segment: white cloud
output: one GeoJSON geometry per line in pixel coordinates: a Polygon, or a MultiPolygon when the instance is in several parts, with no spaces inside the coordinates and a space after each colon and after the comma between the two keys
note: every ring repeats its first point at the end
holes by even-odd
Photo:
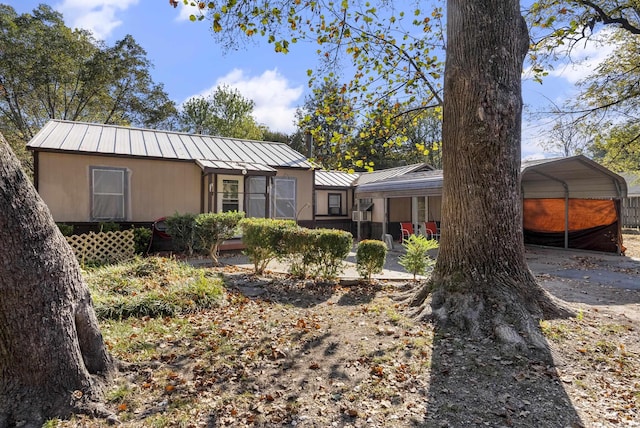
{"type": "Polygon", "coordinates": [[[176,19],[178,21],[189,21],[191,15],[199,16],[201,13],[196,5],[193,6],[190,4],[185,5],[182,1],[179,1],[179,13],[176,19]]]}
{"type": "Polygon", "coordinates": [[[287,133],[291,133],[295,131],[294,119],[295,117],[296,103],[303,93],[303,86],[291,87],[289,81],[277,69],[267,70],[258,76],[249,76],[241,69],[234,69],[227,74],[217,79],[215,85],[199,94],[201,96],[207,96],[215,91],[218,86],[226,85],[239,91],[243,97],[254,101],[255,105],[253,114],[258,123],[266,125],[270,130],[287,133]]]}
{"type": "MultiPolygon", "coordinates": [[[[562,78],[573,84],[591,75],[595,70],[605,59],[611,55],[616,48],[616,44],[612,42],[611,35],[612,29],[603,29],[583,44],[578,44],[573,47],[570,53],[571,60],[565,60],[564,62],[556,64],[555,69],[550,71],[550,76],[562,78]]],[[[559,52],[560,56],[567,55],[566,49],[564,52],[559,52]]]]}
{"type": "Polygon", "coordinates": [[[63,14],[68,25],[73,28],[80,28],[90,30],[96,38],[104,40],[109,37],[113,30],[122,24],[117,15],[132,6],[138,3],[139,0],[62,0],[64,1],[55,7],[63,14]]]}
{"type": "Polygon", "coordinates": [[[541,159],[547,157],[553,157],[554,155],[550,153],[543,147],[543,143],[549,138],[548,131],[553,125],[549,119],[541,119],[523,118],[521,142],[521,155],[523,160],[541,159]]]}

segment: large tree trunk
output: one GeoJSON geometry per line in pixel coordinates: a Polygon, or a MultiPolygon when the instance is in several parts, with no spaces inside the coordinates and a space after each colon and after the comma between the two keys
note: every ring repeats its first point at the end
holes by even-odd
{"type": "Polygon", "coordinates": [[[95,403],[101,396],[102,388],[113,370],[113,362],[105,348],[92,305],[90,295],[72,251],[54,222],[49,211],[20,167],[3,136],[0,133],[0,253],[2,257],[0,264],[0,428],[15,426],[40,427],[46,418],[67,416],[73,412],[94,411],[100,407],[95,403]]]}
{"type": "Polygon", "coordinates": [[[536,321],[544,315],[559,314],[560,310],[536,282],[526,264],[523,240],[520,180],[521,144],[521,80],[522,66],[529,40],[525,22],[520,13],[518,0],[449,0],[447,8],[447,48],[444,93],[443,140],[443,229],[439,254],[430,283],[418,292],[412,303],[421,306],[422,314],[432,316],[443,326],[454,326],[477,336],[495,337],[507,344],[521,348],[546,346],[536,321]],[[432,292],[430,309],[426,304],[425,298],[432,292]]]}

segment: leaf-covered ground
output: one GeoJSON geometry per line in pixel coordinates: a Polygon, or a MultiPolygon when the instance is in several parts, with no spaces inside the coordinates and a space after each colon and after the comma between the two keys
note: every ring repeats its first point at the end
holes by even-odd
{"type": "MultiPolygon", "coordinates": [[[[541,326],[550,344],[547,358],[533,360],[517,355],[505,355],[490,342],[474,342],[465,337],[439,333],[430,324],[414,323],[396,297],[412,284],[379,283],[375,286],[345,287],[296,281],[275,275],[260,279],[232,267],[210,270],[224,278],[226,290],[222,302],[210,309],[157,318],[144,316],[123,321],[102,321],[102,330],[112,354],[125,363],[107,396],[108,404],[123,426],[138,427],[298,426],[303,427],[629,427],[640,426],[640,329],[636,318],[624,316],[627,310],[639,311],[638,305],[620,305],[617,311],[602,311],[598,306],[581,304],[577,318],[545,321],[541,326]]],[[[79,416],[70,421],[49,421],[50,426],[108,426],[106,421],[79,416]]],[[[634,293],[629,302],[640,301],[634,293]]]]}

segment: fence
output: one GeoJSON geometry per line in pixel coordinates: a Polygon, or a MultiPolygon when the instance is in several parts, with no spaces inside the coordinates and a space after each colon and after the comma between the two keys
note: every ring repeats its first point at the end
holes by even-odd
{"type": "Polygon", "coordinates": [[[640,227],[640,196],[633,196],[633,197],[622,198],[622,226],[626,228],[636,228],[640,227]]]}
{"type": "Polygon", "coordinates": [[[132,258],[135,252],[134,235],[133,229],[123,231],[114,231],[94,233],[90,231],[88,234],[76,235],[66,237],[67,241],[72,248],[77,259],[81,265],[88,263],[95,263],[100,264],[111,263],[132,258]]]}

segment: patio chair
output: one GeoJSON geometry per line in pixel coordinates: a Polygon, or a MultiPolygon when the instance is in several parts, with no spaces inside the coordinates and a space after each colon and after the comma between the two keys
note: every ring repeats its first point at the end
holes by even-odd
{"type": "Polygon", "coordinates": [[[440,237],[440,231],[436,222],[434,221],[428,221],[430,222],[425,222],[425,231],[427,239],[434,239],[438,240],[440,237]]]}
{"type": "Polygon", "coordinates": [[[406,241],[404,240],[409,238],[409,236],[414,234],[413,224],[410,222],[402,222],[400,223],[401,229],[401,242],[402,242],[406,241]]]}

